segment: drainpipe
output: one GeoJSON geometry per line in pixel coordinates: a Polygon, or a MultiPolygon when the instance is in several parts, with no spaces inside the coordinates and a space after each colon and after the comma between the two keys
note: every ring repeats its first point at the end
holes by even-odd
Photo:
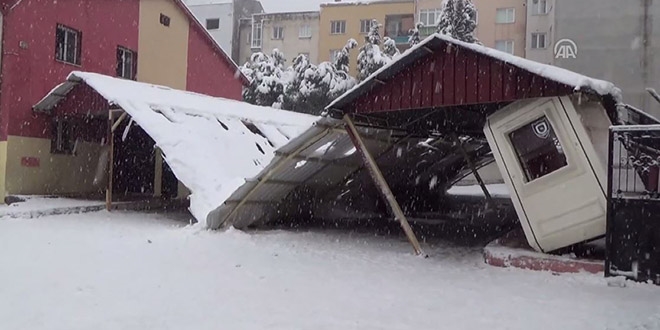
{"type": "MultiPolygon", "coordinates": [[[[652,21],[650,15],[650,8],[653,0],[642,0],[643,17],[642,18],[642,48],[643,46],[642,55],[642,78],[644,87],[649,87],[650,81],[650,69],[652,57],[650,53],[652,40],[651,38],[652,30],[652,21]]],[[[643,108],[648,111],[649,109],[649,103],[647,98],[643,98],[643,108]]]]}

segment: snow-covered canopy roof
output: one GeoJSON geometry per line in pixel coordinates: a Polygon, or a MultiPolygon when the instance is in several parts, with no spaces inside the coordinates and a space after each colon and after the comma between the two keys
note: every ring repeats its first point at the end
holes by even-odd
{"type": "Polygon", "coordinates": [[[532,74],[573,88],[573,91],[581,91],[594,93],[604,96],[610,96],[617,101],[621,101],[621,90],[611,83],[606,81],[595,79],[561,68],[536,62],[516,56],[481,45],[463,42],[441,34],[434,34],[408,50],[391,62],[383,67],[359,84],[334,101],[326,107],[327,110],[342,109],[361,96],[369,92],[373,87],[382,83],[403,70],[416,61],[434,52],[441,50],[443,45],[449,44],[464,49],[470,50],[494,60],[497,60],[532,74]]]}
{"type": "Polygon", "coordinates": [[[123,109],[155,142],[163,152],[165,159],[178,179],[191,191],[191,212],[198,221],[205,223],[208,213],[216,208],[249,178],[256,176],[275,156],[275,150],[284,145],[313,125],[319,117],[251,105],[246,103],[189,92],[92,73],[72,72],[64,83],[54,89],[36,105],[34,109],[49,110],[56,106],[60,99],[82,83],[92,88],[112,106],[123,109]]]}

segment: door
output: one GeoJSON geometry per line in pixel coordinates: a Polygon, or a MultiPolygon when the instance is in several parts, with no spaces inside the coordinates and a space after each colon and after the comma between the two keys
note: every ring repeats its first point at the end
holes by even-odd
{"type": "Polygon", "coordinates": [[[544,98],[531,101],[519,101],[489,117],[485,128],[485,132],[501,172],[512,194],[512,200],[530,245],[538,251],[547,252],[571,245],[604,235],[606,226],[606,199],[603,185],[599,180],[597,169],[589,157],[596,157],[594,148],[576,114],[575,109],[568,98],[544,98]]]}

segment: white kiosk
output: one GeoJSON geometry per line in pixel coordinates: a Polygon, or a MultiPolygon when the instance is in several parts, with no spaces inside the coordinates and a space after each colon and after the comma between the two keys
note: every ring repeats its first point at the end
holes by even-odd
{"type": "Polygon", "coordinates": [[[543,98],[517,101],[489,117],[484,130],[501,173],[511,193],[511,198],[531,247],[542,252],[547,252],[602,236],[606,231],[606,191],[607,187],[606,166],[608,131],[610,120],[600,102],[586,100],[586,96],[543,98]]]}

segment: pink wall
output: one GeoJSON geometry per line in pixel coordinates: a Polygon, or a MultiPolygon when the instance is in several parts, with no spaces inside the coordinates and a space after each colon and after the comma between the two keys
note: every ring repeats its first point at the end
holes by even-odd
{"type": "Polygon", "coordinates": [[[235,68],[231,63],[215,50],[211,43],[195,23],[191,22],[189,32],[187,84],[187,90],[208,95],[238,100],[242,100],[242,82],[240,78],[235,75],[235,68]]]}
{"type": "Polygon", "coordinates": [[[31,107],[59,83],[63,82],[70,72],[76,70],[90,71],[115,76],[116,48],[119,45],[138,51],[139,0],[114,0],[110,1],[88,0],[65,0],[63,1],[23,1],[4,17],[4,45],[2,63],[2,76],[0,100],[0,140],[6,140],[7,135],[14,135],[46,138],[50,136],[50,118],[42,114],[34,114],[31,107]],[[80,67],[55,61],[55,30],[58,23],[82,31],[82,54],[80,67]],[[26,48],[19,47],[21,41],[28,43],[26,48]]]}

